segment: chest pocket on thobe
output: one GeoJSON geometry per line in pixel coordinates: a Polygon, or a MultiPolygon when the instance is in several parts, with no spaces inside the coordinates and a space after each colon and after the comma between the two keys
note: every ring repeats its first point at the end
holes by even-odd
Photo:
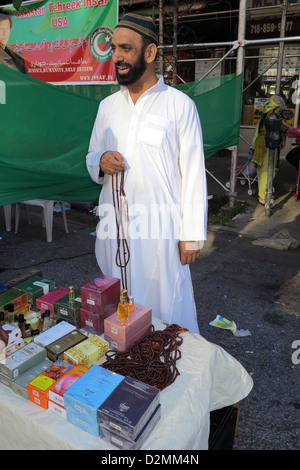
{"type": "Polygon", "coordinates": [[[154,115],[147,114],[149,115],[144,116],[141,123],[141,127],[139,135],[139,141],[140,143],[156,147],[161,147],[164,141],[168,135],[171,129],[172,125],[172,121],[165,118],[154,115]]]}

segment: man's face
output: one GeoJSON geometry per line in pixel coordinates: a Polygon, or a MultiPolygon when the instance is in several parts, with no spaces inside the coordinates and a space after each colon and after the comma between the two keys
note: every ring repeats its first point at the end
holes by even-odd
{"type": "Polygon", "coordinates": [[[134,84],[141,78],[145,71],[147,66],[145,59],[145,48],[141,36],[135,32],[125,28],[117,28],[114,33],[112,41],[113,61],[115,65],[117,79],[120,85],[128,86],[134,84]]]}
{"type": "Polygon", "coordinates": [[[9,38],[10,32],[10,22],[7,18],[7,20],[0,21],[0,46],[3,48],[5,48],[9,38]]]}

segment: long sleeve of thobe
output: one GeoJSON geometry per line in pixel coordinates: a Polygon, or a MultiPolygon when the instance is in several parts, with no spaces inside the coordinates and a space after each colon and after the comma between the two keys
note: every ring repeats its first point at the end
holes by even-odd
{"type": "Polygon", "coordinates": [[[180,157],[179,162],[182,181],[181,182],[181,206],[182,216],[180,233],[179,238],[184,241],[202,241],[206,240],[207,224],[207,190],[203,147],[202,136],[202,132],[198,113],[194,104],[192,101],[187,101],[186,106],[180,124],[180,157]]]}

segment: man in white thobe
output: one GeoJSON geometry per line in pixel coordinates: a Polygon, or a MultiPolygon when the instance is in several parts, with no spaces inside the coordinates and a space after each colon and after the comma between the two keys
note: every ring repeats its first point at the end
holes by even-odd
{"type": "Polygon", "coordinates": [[[207,191],[201,127],[199,117],[194,102],[183,93],[165,84],[162,79],[156,76],[154,67],[157,50],[157,31],[152,19],[143,15],[126,14],[117,25],[112,40],[113,59],[116,67],[117,78],[121,86],[120,91],[104,99],[100,104],[91,137],[87,162],[87,167],[92,179],[102,185],[99,202],[99,223],[97,228],[96,257],[103,274],[120,278],[120,268],[116,262],[117,244],[115,213],[115,178],[124,172],[124,186],[128,217],[125,221],[124,237],[128,245],[130,258],[126,268],[128,294],[133,296],[136,303],[152,308],[152,315],[170,324],[175,323],[194,333],[199,333],[195,303],[189,265],[199,257],[201,245],[206,238],[207,222],[207,191]]]}

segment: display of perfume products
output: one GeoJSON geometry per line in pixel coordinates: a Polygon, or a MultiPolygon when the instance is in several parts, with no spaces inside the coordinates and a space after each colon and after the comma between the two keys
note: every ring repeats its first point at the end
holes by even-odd
{"type": "Polygon", "coordinates": [[[152,309],[135,303],[126,290],[120,288],[120,279],[102,276],[84,284],[79,290],[72,285],[65,287],[55,287],[55,282],[43,278],[41,272],[31,272],[19,276],[9,283],[0,284],[0,325],[9,333],[9,343],[0,356],[0,386],[6,386],[23,398],[65,419],[89,433],[105,440],[120,449],[139,449],[160,419],[161,409],[158,390],[134,379],[117,374],[101,367],[101,361],[105,360],[105,355],[109,350],[126,351],[152,329],[152,309]]]}

